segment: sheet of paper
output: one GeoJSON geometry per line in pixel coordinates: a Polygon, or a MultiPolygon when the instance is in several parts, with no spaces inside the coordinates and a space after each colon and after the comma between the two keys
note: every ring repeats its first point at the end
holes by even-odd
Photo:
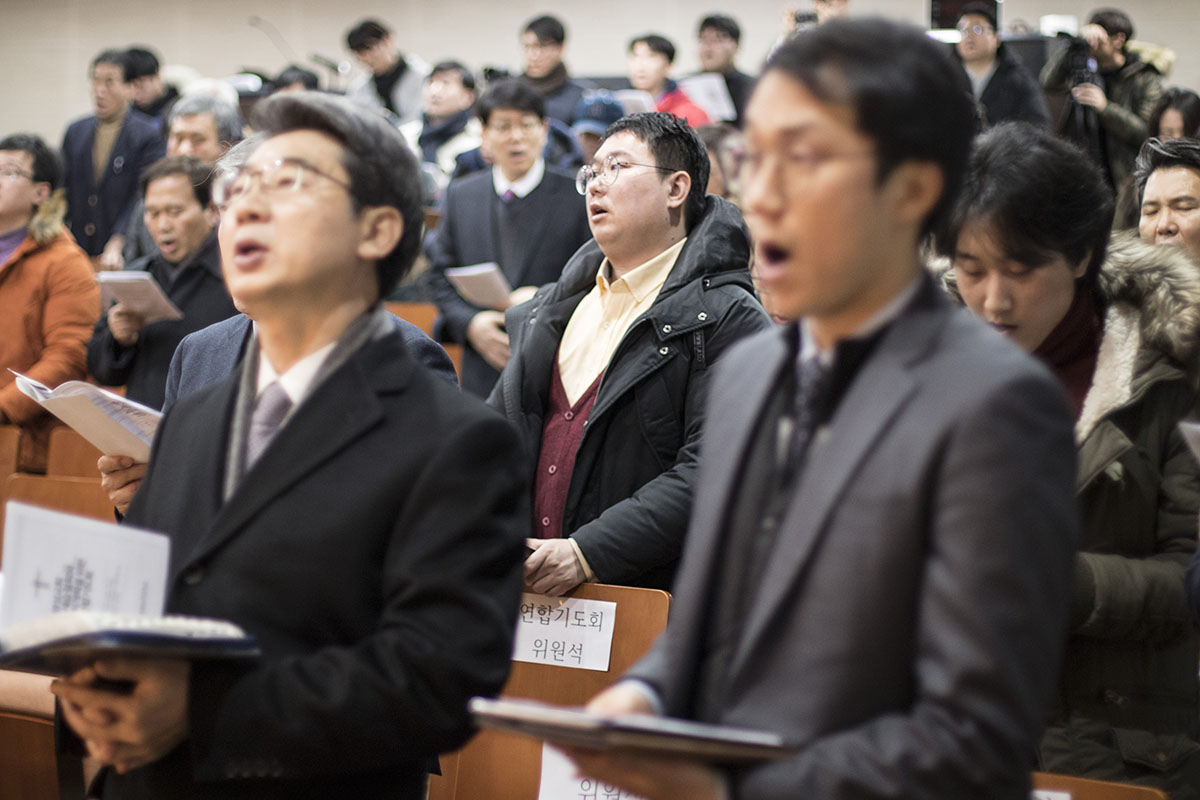
{"type": "Polygon", "coordinates": [[[714,120],[732,120],[736,118],[736,110],[723,77],[716,73],[702,73],[680,79],[678,83],[688,97],[714,120]]]}
{"type": "Polygon", "coordinates": [[[159,615],[164,609],[170,541],[163,535],[11,501],[5,506],[3,556],[5,578],[0,606],[0,628],[62,611],[83,610],[159,615]]]}
{"type": "Polygon", "coordinates": [[[131,270],[129,271],[104,271],[97,273],[97,279],[100,284],[103,308],[113,303],[119,303],[125,308],[141,315],[146,323],[162,320],[176,320],[184,318],[181,310],[170,300],[150,272],[131,270]]]}
{"type": "Polygon", "coordinates": [[[512,290],[498,264],[494,261],[456,268],[449,268],[445,270],[446,277],[466,300],[479,307],[497,310],[505,310],[510,304],[510,297],[512,290]]]}
{"type": "Polygon", "coordinates": [[[526,593],[522,597],[515,638],[513,660],[608,672],[617,605],[613,602],[557,597],[526,593]]]}
{"type": "Polygon", "coordinates": [[[559,750],[548,744],[543,744],[542,765],[538,800],[642,800],[639,796],[624,791],[591,778],[577,776],[573,763],[559,750]]]}
{"type": "Polygon", "coordinates": [[[68,381],[52,391],[35,380],[10,370],[15,375],[18,388],[79,433],[102,452],[111,455],[127,455],[143,462],[147,461],[157,425],[161,418],[160,412],[83,381],[68,381]]]}
{"type": "Polygon", "coordinates": [[[1072,800],[1070,792],[1043,790],[1033,790],[1031,793],[1031,800],[1072,800]]]}
{"type": "Polygon", "coordinates": [[[650,93],[635,89],[621,89],[613,92],[613,96],[622,106],[626,114],[656,111],[654,98],[650,93]]]}

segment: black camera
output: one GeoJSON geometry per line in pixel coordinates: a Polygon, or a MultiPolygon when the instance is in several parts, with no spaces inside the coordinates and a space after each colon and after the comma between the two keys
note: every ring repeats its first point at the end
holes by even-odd
{"type": "Polygon", "coordinates": [[[1068,36],[1067,41],[1067,50],[1066,61],[1070,71],[1072,87],[1084,83],[1090,83],[1103,88],[1103,80],[1099,73],[1098,65],[1087,40],[1080,37],[1068,36]]]}

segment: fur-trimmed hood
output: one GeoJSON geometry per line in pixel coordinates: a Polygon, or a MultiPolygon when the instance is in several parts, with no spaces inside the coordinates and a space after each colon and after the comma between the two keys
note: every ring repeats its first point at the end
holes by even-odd
{"type": "MultiPolygon", "coordinates": [[[[1096,283],[1100,300],[1105,309],[1104,330],[1093,381],[1076,427],[1076,439],[1081,442],[1102,418],[1132,400],[1138,379],[1164,358],[1178,371],[1195,377],[1200,356],[1200,267],[1180,248],[1143,243],[1132,231],[1114,234],[1096,283]]],[[[949,295],[961,302],[949,259],[937,259],[929,265],[949,295]]]]}

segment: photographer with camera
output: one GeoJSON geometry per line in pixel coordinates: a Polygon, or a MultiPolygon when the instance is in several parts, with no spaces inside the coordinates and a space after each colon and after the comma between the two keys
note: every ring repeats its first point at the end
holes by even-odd
{"type": "Polygon", "coordinates": [[[1163,89],[1161,76],[1156,68],[1126,48],[1133,35],[1133,25],[1127,14],[1114,8],[1095,11],[1077,38],[1071,37],[1069,44],[1047,62],[1040,75],[1042,87],[1048,92],[1069,92],[1068,105],[1060,126],[1060,134],[1084,147],[1104,170],[1111,187],[1120,187],[1129,176],[1145,134],[1147,121],[1163,89]]]}

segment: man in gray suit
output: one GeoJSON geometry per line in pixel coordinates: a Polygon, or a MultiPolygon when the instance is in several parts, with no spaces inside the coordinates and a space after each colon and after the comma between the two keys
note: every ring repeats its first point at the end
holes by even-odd
{"type": "Polygon", "coordinates": [[[596,711],[653,713],[778,732],[796,748],[782,760],[726,771],[697,760],[573,749],[580,770],[649,798],[1010,798],[1028,798],[1033,754],[1062,647],[1073,550],[1079,525],[1073,499],[1071,417],[1051,375],[993,332],[949,306],[922,269],[918,245],[935,226],[958,190],[972,128],[970,105],[941,49],[918,30],[878,20],[840,20],[802,34],[773,55],[748,106],[747,151],[741,178],[762,281],[794,324],[745,340],[715,367],[692,518],[668,630],[625,680],[592,701],[596,711]]]}

